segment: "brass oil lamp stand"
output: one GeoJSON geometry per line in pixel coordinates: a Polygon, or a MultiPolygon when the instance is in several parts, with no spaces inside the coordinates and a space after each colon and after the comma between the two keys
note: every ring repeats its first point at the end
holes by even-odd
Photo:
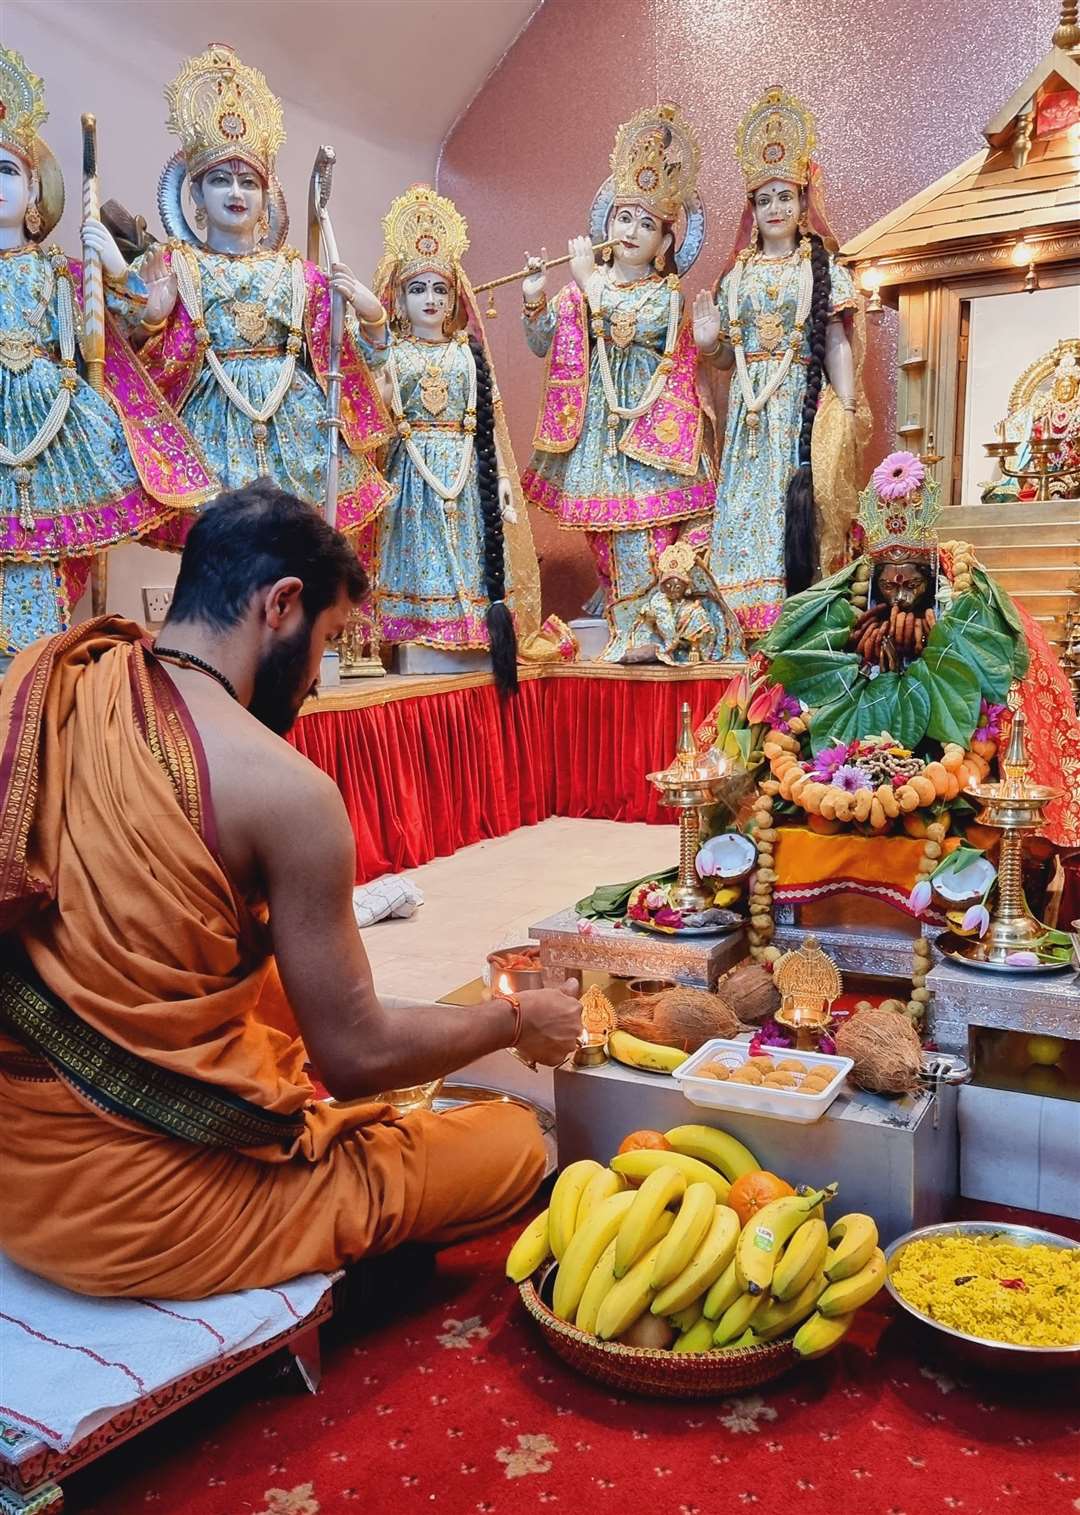
{"type": "Polygon", "coordinates": [[[1030,913],[1024,897],[1022,879],[1023,842],[1024,834],[1038,830],[1043,823],[1045,806],[1060,796],[1061,790],[1030,781],[1030,766],[1026,748],[1026,720],[1019,708],[1014,713],[1007,751],[1002,765],[1004,776],[998,783],[972,784],[963,791],[979,802],[982,807],[976,818],[978,823],[1001,831],[996,901],[989,926],[982,938],[962,937],[953,931],[938,939],[937,948],[974,966],[1000,971],[1024,971],[1024,966],[1006,962],[1011,954],[1024,951],[1036,951],[1049,929],[1030,913]]]}
{"type": "Polygon", "coordinates": [[[806,936],[800,948],[788,952],[775,963],[773,972],[776,989],[781,995],[782,1003],[774,1018],[796,1034],[796,1050],[813,1051],[817,1049],[819,1037],[831,1027],[833,1003],[843,991],[842,977],[834,961],[825,954],[813,936],[806,936]]]}
{"type": "Polygon", "coordinates": [[[660,804],[679,812],[680,846],[678,879],[668,892],[673,908],[686,912],[703,911],[712,904],[713,893],[703,888],[696,871],[695,860],[700,847],[701,831],[701,813],[703,808],[718,801],[730,784],[734,766],[731,761],[711,748],[699,753],[693,734],[689,704],[683,703],[681,711],[681,727],[675,759],[669,768],[647,775],[649,781],[660,793],[660,804]]]}
{"type": "Polygon", "coordinates": [[[1061,447],[1063,439],[1043,436],[1031,438],[1029,445],[1035,467],[1027,469],[1013,469],[1008,466],[1008,459],[1016,454],[1022,443],[1001,439],[983,444],[984,449],[989,456],[997,461],[1004,477],[1022,482],[1035,481],[1037,488],[1036,502],[1044,503],[1050,500],[1050,485],[1052,480],[1067,477],[1067,471],[1051,468],[1051,458],[1061,447]]]}

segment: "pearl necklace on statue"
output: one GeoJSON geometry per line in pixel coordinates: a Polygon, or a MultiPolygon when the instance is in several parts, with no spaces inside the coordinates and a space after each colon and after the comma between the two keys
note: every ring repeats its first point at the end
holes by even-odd
{"type": "MultiPolygon", "coordinates": [[[[607,455],[614,458],[616,451],[615,435],[620,421],[633,421],[643,416],[657,400],[673,367],[673,354],[678,334],[681,311],[681,299],[677,278],[668,279],[669,295],[668,322],[663,352],[638,404],[624,407],[618,403],[607,350],[601,306],[604,287],[618,288],[600,269],[589,281],[591,288],[586,291],[588,301],[593,310],[591,326],[596,345],[601,379],[608,411],[607,426],[608,432],[607,455]]],[[[623,341],[625,328],[617,328],[616,312],[612,319],[613,340],[621,347],[629,346],[633,333],[623,341]]],[[[651,292],[651,287],[633,314],[635,333],[637,317],[651,292]]]]}
{"type": "MultiPolygon", "coordinates": [[[[394,347],[390,346],[387,362],[391,387],[391,411],[398,435],[404,443],[409,458],[425,482],[443,501],[447,507],[452,507],[465,487],[472,464],[476,425],[477,373],[475,358],[465,332],[459,332],[452,341],[444,344],[452,349],[455,343],[463,348],[468,366],[468,392],[462,427],[465,437],[460,464],[453,482],[448,486],[438,479],[429,468],[412,439],[412,426],[406,417],[394,347]]],[[[424,381],[421,377],[421,399],[427,409],[424,393],[424,381]]],[[[444,373],[443,365],[438,365],[438,373],[444,373]]],[[[432,388],[429,380],[429,395],[432,388]]]]}
{"type": "MultiPolygon", "coordinates": [[[[795,318],[790,340],[773,373],[759,392],[755,393],[751,380],[744,347],[740,311],[740,297],[743,272],[756,255],[744,251],[739,256],[729,277],[727,299],[729,323],[728,340],[735,353],[737,376],[746,411],[746,423],[749,434],[749,456],[757,456],[757,436],[762,414],[786,377],[796,354],[800,350],[813,296],[813,271],[810,258],[811,246],[809,238],[803,238],[794,254],[799,260],[795,318]]],[[[758,307],[751,298],[752,307],[758,312],[758,307]]]]}

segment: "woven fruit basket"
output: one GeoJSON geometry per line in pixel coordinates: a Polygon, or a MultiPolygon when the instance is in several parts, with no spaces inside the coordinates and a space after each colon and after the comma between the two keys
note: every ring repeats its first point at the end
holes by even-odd
{"type": "Polygon", "coordinates": [[[799,1361],[789,1340],[731,1350],[694,1354],[633,1347],[616,1342],[605,1342],[556,1316],[540,1296],[533,1278],[519,1285],[521,1300],[553,1351],[572,1368],[608,1386],[644,1396],[690,1399],[722,1396],[757,1387],[782,1375],[799,1361]]]}

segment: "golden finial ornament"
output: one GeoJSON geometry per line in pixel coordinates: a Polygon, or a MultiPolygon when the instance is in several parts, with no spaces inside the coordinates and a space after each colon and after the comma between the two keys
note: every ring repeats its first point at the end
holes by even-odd
{"type": "Polygon", "coordinates": [[[821,948],[814,936],[806,936],[800,948],[788,952],[775,963],[773,971],[774,983],[782,998],[782,1003],[774,1018],[796,1032],[798,1048],[811,1051],[818,1036],[827,1030],[831,1020],[832,1006],[843,990],[842,979],[836,964],[821,948]]]}
{"type": "Polygon", "coordinates": [[[611,157],[612,183],[615,203],[637,203],[666,222],[673,222],[695,197],[701,159],[701,147],[698,135],[676,104],[644,107],[618,128],[611,157]]]}
{"type": "Polygon", "coordinates": [[[249,164],[268,182],[273,178],[276,155],[285,140],[281,104],[260,71],[244,63],[232,48],[223,44],[211,44],[204,53],[187,60],[164,94],[169,110],[167,129],[179,138],[189,177],[196,179],[216,164],[237,158],[249,164]]]}
{"type": "Polygon", "coordinates": [[[737,133],[736,156],[745,179],[748,194],[752,194],[763,184],[774,179],[802,186],[809,182],[814,149],[817,141],[814,118],[808,109],[795,97],[778,86],[772,86],[746,113],[737,133]]]}

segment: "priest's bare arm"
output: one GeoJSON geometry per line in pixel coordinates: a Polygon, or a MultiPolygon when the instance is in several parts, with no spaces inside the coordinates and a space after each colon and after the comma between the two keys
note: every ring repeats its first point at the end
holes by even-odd
{"type": "MultiPolygon", "coordinates": [[[[433,1079],[511,1043],[515,1019],[511,1006],[500,1000],[468,1008],[429,1005],[393,1010],[381,1004],[351,907],[356,848],[344,804],[334,782],[287,748],[288,761],[257,799],[263,818],[256,843],[256,859],[267,889],[274,946],[281,977],[312,1060],[331,1093],[342,1099],[433,1079]]],[[[575,998],[554,989],[521,995],[524,1029],[519,1049],[536,1060],[555,1066],[571,1052],[580,1029],[580,1008],[575,998]]]]}

